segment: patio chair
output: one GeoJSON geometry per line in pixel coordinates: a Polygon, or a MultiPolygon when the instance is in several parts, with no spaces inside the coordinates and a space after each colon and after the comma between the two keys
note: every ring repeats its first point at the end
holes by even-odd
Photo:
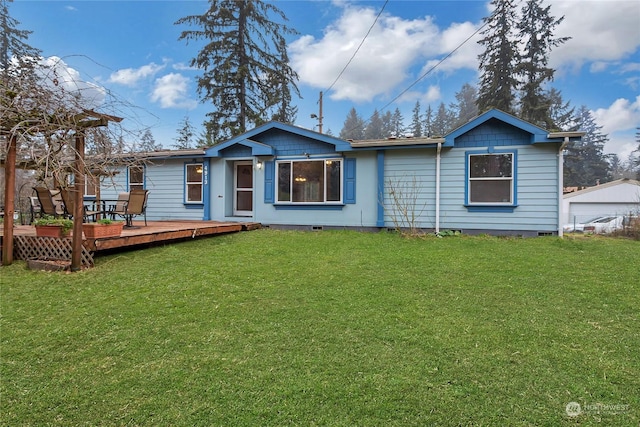
{"type": "MultiPolygon", "coordinates": [[[[71,218],[75,211],[75,195],[72,193],[76,190],[69,188],[63,188],[60,192],[64,205],[65,215],[71,218]]],[[[93,218],[93,222],[97,221],[97,216],[105,213],[101,210],[90,210],[87,206],[83,206],[83,222],[88,222],[89,218],[93,218]]]]}
{"type": "Polygon", "coordinates": [[[145,226],[147,226],[146,212],[146,208],[149,190],[132,189],[129,194],[129,197],[124,213],[116,213],[119,215],[124,217],[126,221],[125,227],[132,227],[133,217],[140,215],[144,215],[145,226]]]}
{"type": "Polygon", "coordinates": [[[34,187],[34,191],[36,192],[37,198],[40,205],[40,210],[41,214],[48,215],[55,217],[63,216],[64,211],[60,212],[57,207],[56,203],[54,202],[53,197],[49,189],[45,187],[34,187]]]}
{"type": "Polygon", "coordinates": [[[40,217],[42,214],[41,206],[39,202],[37,197],[35,197],[31,196],[30,198],[29,196],[30,204],[30,223],[28,224],[31,224],[35,221],[36,217],[40,217]]]}
{"type": "Polygon", "coordinates": [[[122,192],[121,194],[120,192],[116,201],[115,205],[110,205],[108,209],[108,213],[113,221],[115,217],[117,215],[123,216],[126,212],[126,208],[129,198],[129,192],[122,192]]]}

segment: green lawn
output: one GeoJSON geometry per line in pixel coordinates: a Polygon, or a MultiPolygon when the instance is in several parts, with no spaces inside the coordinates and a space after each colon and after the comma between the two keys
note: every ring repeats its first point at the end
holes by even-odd
{"type": "Polygon", "coordinates": [[[391,233],[322,232],[311,233],[259,230],[98,258],[94,269],[73,274],[28,271],[23,261],[1,269],[0,334],[0,425],[35,425],[310,426],[318,425],[361,426],[508,426],[609,425],[638,427],[640,420],[640,242],[621,239],[589,238],[516,238],[465,237],[406,239],[391,233]],[[565,409],[569,402],[583,406],[579,416],[569,418],[565,409]]]}

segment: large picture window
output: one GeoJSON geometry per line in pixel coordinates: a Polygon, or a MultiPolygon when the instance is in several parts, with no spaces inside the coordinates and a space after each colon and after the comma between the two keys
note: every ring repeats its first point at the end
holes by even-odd
{"type": "Polygon", "coordinates": [[[499,153],[494,154],[469,154],[468,161],[468,205],[478,204],[487,205],[487,204],[506,205],[514,204],[514,153],[499,153]]]}
{"type": "Polygon", "coordinates": [[[195,163],[193,164],[187,164],[185,174],[185,203],[202,203],[203,199],[203,163],[195,163]]]}
{"type": "Polygon", "coordinates": [[[132,166],[128,168],[128,186],[129,190],[136,189],[140,189],[140,190],[144,189],[144,167],[140,166],[132,166]]]}
{"type": "Polygon", "coordinates": [[[342,159],[323,159],[321,160],[283,161],[277,162],[276,176],[277,180],[277,203],[342,203],[342,159]]]}

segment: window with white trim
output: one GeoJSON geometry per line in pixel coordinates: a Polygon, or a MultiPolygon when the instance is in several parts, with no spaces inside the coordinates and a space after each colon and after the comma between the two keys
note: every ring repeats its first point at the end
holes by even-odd
{"type": "Polygon", "coordinates": [[[129,190],[136,189],[144,189],[144,167],[140,166],[129,166],[127,175],[128,179],[128,186],[129,190]]]}
{"type": "Polygon", "coordinates": [[[87,174],[89,175],[85,175],[85,184],[84,195],[87,196],[91,197],[95,197],[100,184],[99,178],[96,176],[91,175],[87,174]]]}
{"type": "Polygon", "coordinates": [[[472,205],[476,204],[481,205],[510,205],[514,203],[514,153],[493,153],[491,154],[469,154],[468,163],[468,204],[472,205]]]}
{"type": "Polygon", "coordinates": [[[342,159],[314,159],[312,160],[278,161],[276,165],[276,203],[342,203],[342,159]]]}
{"type": "Polygon", "coordinates": [[[185,164],[185,203],[203,203],[203,164],[201,163],[185,164]]]}

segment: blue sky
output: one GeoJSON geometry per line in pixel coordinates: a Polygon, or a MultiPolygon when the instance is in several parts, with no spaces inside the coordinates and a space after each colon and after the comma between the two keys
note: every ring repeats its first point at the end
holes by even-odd
{"type": "MultiPolygon", "coordinates": [[[[400,109],[408,125],[416,101],[436,108],[442,102],[449,104],[464,83],[476,84],[478,78],[477,57],[481,50],[476,37],[462,44],[482,23],[482,18],[489,15],[488,1],[391,0],[385,5],[384,1],[281,0],[275,2],[300,34],[288,37],[291,65],[300,75],[299,87],[303,98],[297,101],[298,111],[296,125],[317,130],[318,121],[309,116],[318,113],[319,92],[323,91],[323,129],[338,135],[351,106],[365,119],[374,111],[400,109]],[[384,11],[348,68],[337,78],[369,30],[384,5],[384,11]],[[460,48],[415,85],[416,80],[461,44],[460,48]]],[[[211,107],[198,100],[195,78],[199,72],[187,66],[202,44],[177,41],[182,28],[172,24],[185,15],[202,14],[209,4],[205,1],[112,0],[108,1],[16,0],[9,5],[11,15],[22,23],[19,28],[34,31],[28,41],[72,80],[88,93],[95,92],[99,110],[124,117],[123,126],[133,130],[150,128],[157,142],[170,149],[185,116],[200,132],[202,120],[211,107]]],[[[610,139],[604,152],[619,154],[624,161],[636,146],[634,129],[640,126],[640,2],[607,0],[549,0],[554,17],[566,16],[556,31],[556,36],[572,36],[571,40],[551,52],[550,64],[557,70],[554,85],[573,106],[587,106],[610,139]]]]}

